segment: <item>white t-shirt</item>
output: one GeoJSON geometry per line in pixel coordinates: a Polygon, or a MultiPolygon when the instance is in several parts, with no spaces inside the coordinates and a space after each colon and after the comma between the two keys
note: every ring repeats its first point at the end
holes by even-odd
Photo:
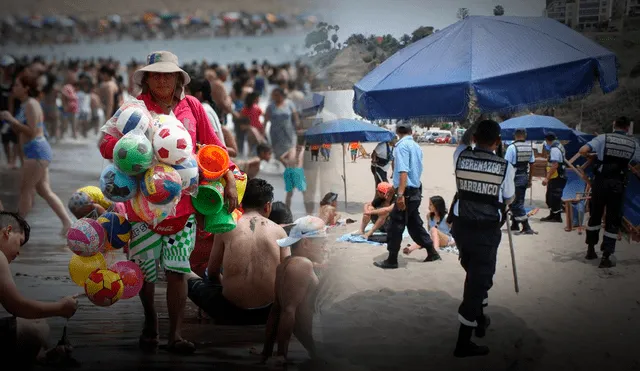
{"type": "Polygon", "coordinates": [[[91,96],[90,94],[83,91],[79,91],[77,92],[78,104],[78,113],[85,117],[85,119],[86,119],[90,118],[92,110],[91,109],[91,96]]]}
{"type": "MultiPolygon", "coordinates": [[[[374,150],[376,154],[377,158],[381,159],[386,160],[388,159],[387,154],[388,156],[387,149],[387,143],[383,142],[378,144],[374,150]]],[[[390,167],[391,163],[392,162],[388,162],[385,166],[374,165],[376,166],[384,170],[384,171],[388,171],[390,167]]],[[[389,145],[389,150],[391,153],[392,149],[389,145]]]]}
{"type": "Polygon", "coordinates": [[[202,102],[204,109],[215,132],[221,142],[226,146],[226,144],[222,130],[222,127],[218,116],[215,111],[211,106],[211,105],[206,102],[202,102]]]}

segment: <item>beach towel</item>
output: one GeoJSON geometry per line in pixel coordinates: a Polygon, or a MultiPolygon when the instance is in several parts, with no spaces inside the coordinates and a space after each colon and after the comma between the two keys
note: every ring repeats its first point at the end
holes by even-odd
{"type": "MultiPolygon", "coordinates": [[[[357,230],[350,233],[345,234],[337,239],[338,242],[364,243],[376,246],[382,246],[387,243],[382,243],[373,241],[369,241],[362,236],[361,235],[357,235],[358,231],[357,230]]],[[[409,236],[408,229],[405,228],[405,230],[403,233],[403,239],[409,236]]],[[[374,225],[370,223],[365,229],[365,233],[366,232],[370,231],[373,226],[374,225]]],[[[375,232],[372,237],[385,235],[383,233],[379,232],[375,232]]]]}

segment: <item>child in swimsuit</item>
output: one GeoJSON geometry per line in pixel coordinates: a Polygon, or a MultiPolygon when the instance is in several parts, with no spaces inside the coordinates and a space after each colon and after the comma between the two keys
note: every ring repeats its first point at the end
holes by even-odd
{"type": "Polygon", "coordinates": [[[289,209],[291,206],[291,201],[294,189],[297,189],[304,193],[307,188],[306,180],[303,167],[304,147],[299,145],[295,148],[290,150],[287,154],[283,155],[283,159],[285,162],[286,167],[283,175],[284,179],[286,194],[285,204],[289,209]]]}

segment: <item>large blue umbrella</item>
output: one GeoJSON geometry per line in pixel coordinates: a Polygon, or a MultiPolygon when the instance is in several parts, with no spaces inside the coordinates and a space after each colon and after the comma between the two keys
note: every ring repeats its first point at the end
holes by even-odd
{"type": "Polygon", "coordinates": [[[516,129],[525,129],[527,133],[527,140],[536,141],[543,141],[548,132],[553,132],[559,140],[571,140],[576,138],[574,131],[555,117],[536,115],[526,115],[510,119],[500,123],[502,140],[513,140],[516,129]]]}
{"type": "Polygon", "coordinates": [[[307,117],[317,115],[324,107],[325,99],[324,95],[316,93],[310,93],[312,94],[307,94],[304,98],[299,104],[300,113],[303,117],[307,117]]]}
{"type": "Polygon", "coordinates": [[[368,119],[401,119],[425,117],[459,120],[467,117],[471,92],[476,98],[478,108],[483,112],[511,112],[544,104],[560,103],[568,98],[589,94],[597,78],[603,92],[608,93],[618,88],[617,59],[614,53],[561,23],[546,17],[470,16],[399,51],[354,85],[354,112],[368,119]]]}
{"type": "Polygon", "coordinates": [[[323,123],[319,123],[308,129],[305,133],[305,141],[310,144],[339,143],[343,144],[343,173],[342,177],[344,185],[345,209],[347,208],[346,156],[346,149],[343,143],[357,142],[390,142],[395,136],[395,134],[385,129],[370,123],[363,121],[351,119],[338,119],[323,123]]]}

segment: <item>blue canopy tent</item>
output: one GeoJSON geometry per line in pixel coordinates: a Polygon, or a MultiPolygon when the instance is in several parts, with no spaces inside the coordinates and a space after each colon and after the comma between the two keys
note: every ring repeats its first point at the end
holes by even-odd
{"type": "MultiPolygon", "coordinates": [[[[339,143],[362,142],[387,142],[392,140],[395,136],[395,134],[383,128],[367,122],[353,119],[338,119],[314,125],[305,132],[305,141],[309,144],[339,143]]],[[[344,185],[345,210],[347,206],[346,158],[346,150],[343,144],[343,173],[342,177],[344,185]]]]}
{"type": "Polygon", "coordinates": [[[522,109],[562,102],[568,98],[589,94],[597,78],[604,94],[618,88],[617,69],[617,58],[614,53],[561,23],[546,17],[470,16],[401,50],[385,61],[354,85],[354,111],[359,115],[370,120],[379,119],[405,119],[421,117],[460,120],[467,118],[471,93],[475,96],[478,108],[484,113],[503,112],[514,112],[522,109]]]}

